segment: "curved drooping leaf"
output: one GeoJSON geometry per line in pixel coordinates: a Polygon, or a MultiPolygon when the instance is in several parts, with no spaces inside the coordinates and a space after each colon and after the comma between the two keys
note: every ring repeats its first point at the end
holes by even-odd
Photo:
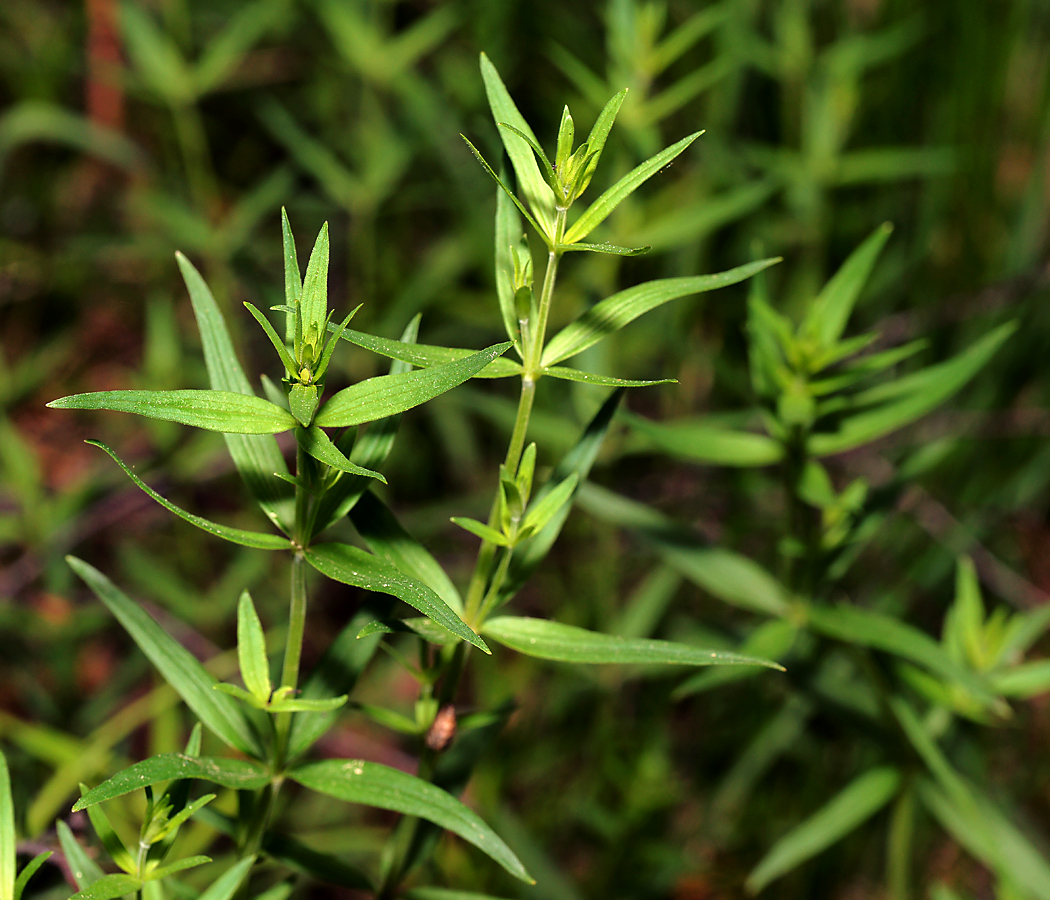
{"type": "Polygon", "coordinates": [[[215,523],[181,509],[153,490],[134,473],[115,453],[112,449],[100,441],[87,439],[86,443],[98,447],[107,453],[123,470],[136,485],[153,499],[174,514],[207,532],[231,542],[253,548],[271,550],[290,549],[291,543],[287,538],[277,535],[249,531],[215,523]]]}
{"type": "Polygon", "coordinates": [[[325,543],[312,546],[305,551],[306,560],[327,577],[343,583],[396,596],[462,639],[466,640],[486,653],[490,653],[484,641],[473,632],[430,587],[403,574],[399,570],[361,549],[341,543],[325,543]]]}
{"type": "Polygon", "coordinates": [[[241,434],[274,434],[294,428],[297,422],[288,411],[261,398],[228,391],[175,390],[163,391],[119,390],[72,395],[49,402],[48,408],[102,410],[133,413],[156,419],[175,422],[217,432],[241,434]]]}
{"type": "Polygon", "coordinates": [[[343,427],[372,421],[397,414],[419,405],[463,383],[507,350],[512,343],[505,342],[456,361],[423,369],[371,378],[338,392],[320,409],[315,418],[315,425],[326,427],[343,427]]]}
{"type": "MultiPolygon", "coordinates": [[[[290,533],[292,516],[291,487],[278,476],[288,475],[287,465],[273,435],[224,434],[224,439],[229,453],[242,479],[269,519],[286,533],[290,533]]],[[[201,339],[203,353],[211,387],[216,390],[235,392],[250,396],[254,393],[237,357],[223,316],[201,275],[183,254],[177,252],[176,259],[189,293],[201,339]]]]}
{"type": "Polygon", "coordinates": [[[544,348],[541,365],[547,367],[578,354],[645,313],[667,302],[688,295],[714,290],[740,282],[778,262],[780,258],[770,258],[746,264],[724,272],[708,275],[654,280],[616,293],[595,305],[553,337],[544,348]]]}
{"type": "Polygon", "coordinates": [[[175,779],[196,779],[218,784],[224,787],[239,790],[258,790],[270,782],[271,778],[264,766],[253,761],[215,757],[197,757],[179,753],[157,755],[135,764],[111,777],[82,796],[73,807],[74,812],[154,784],[175,779]]]}
{"type": "Polygon", "coordinates": [[[722,665],[754,665],[783,670],[782,666],[772,661],[660,640],[635,639],[600,633],[548,620],[524,617],[505,616],[488,619],[482,628],[483,633],[500,643],[523,654],[543,659],[580,664],[662,664],[699,666],[722,665]]]}
{"type": "Polygon", "coordinates": [[[260,757],[263,752],[257,733],[241,706],[226,695],[213,688],[218,682],[194,657],[137,604],[120,591],[106,576],[82,560],[67,555],[66,561],[110,610],[144,653],[205,726],[230,746],[249,755],[260,757]]]}
{"type": "Polygon", "coordinates": [[[887,766],[871,769],[853,781],[824,806],[777,841],[748,877],[746,885],[750,893],[757,893],[770,883],[840,840],[885,806],[895,795],[901,783],[901,773],[895,768],[887,766]]]}
{"type": "Polygon", "coordinates": [[[512,851],[473,811],[442,789],[416,777],[382,765],[358,760],[324,760],[294,767],[288,774],[291,779],[310,789],[348,802],[359,803],[423,818],[457,834],[480,849],[520,880],[533,884],[532,878],[512,851]]]}
{"type": "Polygon", "coordinates": [[[14,886],[13,900],[21,900],[27,885],[32,877],[43,865],[53,855],[53,851],[43,851],[31,859],[23,868],[19,873],[14,886]]]}
{"type": "MultiPolygon", "coordinates": [[[[397,341],[345,328],[341,338],[356,345],[392,359],[396,359],[423,368],[427,368],[468,358],[477,352],[466,348],[454,348],[397,341]]],[[[523,370],[521,364],[499,356],[478,371],[473,377],[480,378],[502,378],[521,374],[523,370]]],[[[330,330],[334,330],[334,326],[330,326],[330,330]]]]}

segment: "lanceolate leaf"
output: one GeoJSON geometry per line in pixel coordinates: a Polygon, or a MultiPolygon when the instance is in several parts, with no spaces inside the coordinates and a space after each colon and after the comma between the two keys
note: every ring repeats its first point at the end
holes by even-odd
{"type": "Polygon", "coordinates": [[[806,336],[815,338],[821,346],[829,346],[838,341],[844,331],[859,295],[868,279],[875,262],[893,229],[891,224],[883,223],[848,257],[811,305],[799,331],[806,336]]]}
{"type": "Polygon", "coordinates": [[[44,851],[33,857],[19,873],[15,883],[13,900],[20,900],[24,893],[25,888],[32,877],[49,858],[53,855],[53,851],[44,851]]]}
{"type": "Polygon", "coordinates": [[[329,263],[329,246],[328,225],[326,221],[319,232],[309,260],[304,278],[300,302],[304,337],[312,325],[316,329],[318,342],[324,339],[324,328],[327,312],[327,282],[329,263]]]}
{"type": "Polygon", "coordinates": [[[361,549],[343,544],[327,543],[314,546],[306,550],[306,559],[320,572],[333,580],[398,597],[453,633],[487,653],[490,652],[485,644],[447,605],[435,592],[422,583],[406,576],[390,565],[361,549]]]}
{"type": "Polygon", "coordinates": [[[725,272],[711,275],[655,280],[619,292],[598,303],[552,338],[545,348],[541,362],[543,366],[550,366],[581,352],[645,313],[669,301],[692,294],[713,290],[740,282],[778,262],[780,258],[770,258],[747,264],[725,272]]]}
{"type": "Polygon", "coordinates": [[[600,375],[562,366],[551,366],[541,370],[541,374],[559,379],[611,387],[642,387],[668,383],[677,383],[677,379],[641,380],[626,379],[600,375]]]}
{"type": "Polygon", "coordinates": [[[64,821],[59,820],[56,824],[59,841],[69,869],[78,888],[82,890],[102,877],[104,873],[77,841],[69,827],[64,821]]]}
{"type": "Polygon", "coordinates": [[[129,894],[133,894],[143,885],[139,878],[124,874],[111,874],[102,876],[87,887],[72,895],[71,900],[111,900],[129,894]]]}
{"type": "Polygon", "coordinates": [[[220,876],[205,890],[199,896],[196,900],[231,900],[244,879],[256,861],[256,856],[248,856],[235,864],[220,876]]]}
{"type": "MultiPolygon", "coordinates": [[[[342,335],[344,339],[354,344],[393,359],[400,360],[422,368],[431,367],[468,358],[477,352],[462,348],[450,348],[391,340],[346,328],[342,335]]],[[[511,360],[500,357],[487,364],[472,377],[482,378],[498,378],[520,375],[523,370],[521,365],[511,360]]]]}
{"type": "Polygon", "coordinates": [[[567,245],[563,245],[561,249],[567,252],[594,252],[612,255],[629,256],[637,256],[646,254],[652,249],[650,245],[645,245],[633,248],[629,248],[609,243],[585,243],[578,242],[567,245]]]}
{"type": "Polygon", "coordinates": [[[316,415],[315,425],[327,427],[340,427],[369,422],[400,413],[419,405],[445,392],[467,380],[511,347],[510,341],[494,346],[457,361],[420,370],[371,378],[343,390],[331,398],[316,415]]]}
{"type": "Polygon", "coordinates": [[[534,883],[527,871],[507,845],[471,810],[442,789],[420,779],[385,766],[360,760],[326,760],[297,766],[288,773],[290,778],[310,789],[348,802],[359,803],[426,819],[457,834],[480,849],[520,880],[534,883]]]}
{"type": "MultiPolygon", "coordinates": [[[[224,438],[231,457],[247,487],[270,520],[286,533],[290,532],[292,515],[291,487],[273,474],[288,475],[287,466],[275,440],[271,435],[252,435],[226,434],[224,438]]],[[[210,291],[197,270],[181,253],[175,255],[189,292],[202,342],[202,347],[211,387],[216,390],[228,391],[255,396],[236,356],[224,319],[210,291]]]]}
{"type": "Polygon", "coordinates": [[[296,435],[299,445],[311,456],[338,470],[358,476],[377,479],[383,483],[388,483],[383,475],[375,471],[357,465],[347,458],[335,445],[323,430],[316,425],[311,425],[308,429],[296,428],[296,435]]]}
{"type": "Polygon", "coordinates": [[[463,606],[460,594],[439,563],[420,543],[407,532],[387,506],[369,490],[350,512],[350,519],[371,551],[407,575],[428,586],[458,615],[462,614],[463,606]]]}
{"type": "Polygon", "coordinates": [[[886,805],[896,793],[901,783],[900,771],[891,767],[881,767],[870,770],[853,781],[822,808],[796,827],[776,843],[749,876],[746,884],[750,893],[757,893],[768,884],[839,841],[886,805]]]}
{"type": "Polygon", "coordinates": [[[627,95],[628,91],[624,88],[611,98],[606,104],[599,115],[586,141],[590,158],[585,168],[578,192],[581,193],[589,184],[598,164],[606,142],[620,108],[627,95]]]}
{"type": "Polygon", "coordinates": [[[521,222],[513,203],[502,188],[497,187],[496,196],[495,237],[495,279],[499,304],[504,325],[508,338],[515,341],[518,337],[519,327],[514,302],[514,248],[519,242],[522,232],[521,222]]]}
{"type": "Polygon", "coordinates": [[[106,410],[133,413],[156,419],[176,422],[213,431],[241,434],[273,434],[285,431],[295,426],[296,422],[289,412],[261,398],[225,391],[176,390],[172,391],[152,391],[120,390],[72,395],[47,403],[48,408],[106,410]]]}
{"type": "Polygon", "coordinates": [[[263,702],[268,701],[272,689],[269,666],[269,658],[266,650],[265,633],[249,593],[246,589],[240,596],[237,613],[238,622],[237,635],[237,646],[239,666],[245,686],[256,699],[263,702]]]}
{"type": "MultiPolygon", "coordinates": [[[[500,137],[511,160],[520,189],[540,226],[537,230],[549,236],[553,236],[555,217],[555,197],[538,166],[532,150],[527,141],[505,128],[499,128],[500,137]]],[[[480,58],[481,71],[490,107],[495,123],[505,123],[517,129],[536,143],[535,135],[513,102],[495,67],[483,52],[480,58]]]]}
{"type": "Polygon", "coordinates": [[[813,455],[822,456],[846,451],[870,442],[917,420],[947,400],[973,378],[1018,326],[1012,321],[999,327],[950,360],[857,394],[851,400],[855,406],[881,405],[867,411],[846,414],[837,432],[828,434],[813,434],[807,447],[813,455]]]}
{"type": "Polygon", "coordinates": [[[766,435],[717,427],[703,419],[656,422],[625,412],[624,417],[633,429],[645,437],[652,448],[684,460],[706,464],[744,467],[773,465],[783,457],[783,446],[766,435]]]}
{"type": "Polygon", "coordinates": [[[205,726],[232,747],[249,755],[261,756],[262,748],[254,728],[239,705],[229,697],[214,689],[217,680],[183,647],[140,607],[124,594],[103,574],[83,561],[67,555],[67,562],[117,618],[139,647],[205,726]]]}
{"type": "Polygon", "coordinates": [[[237,790],[258,790],[270,782],[270,776],[262,765],[253,761],[212,757],[195,757],[179,753],[158,755],[133,765],[118,773],[82,796],[73,807],[74,812],[145,787],[174,779],[196,779],[218,784],[224,787],[237,790]]]}
{"type": "Polygon", "coordinates": [[[285,312],[286,318],[285,339],[288,344],[294,342],[295,330],[295,316],[294,309],[301,299],[302,287],[302,279],[297,257],[295,242],[291,229],[286,210],[282,206],[282,237],[284,261],[285,304],[290,310],[285,312]]]}
{"type": "Polygon", "coordinates": [[[571,244],[585,237],[596,227],[628,196],[649,178],[675,158],[704,132],[696,132],[657,154],[631,171],[601,195],[576,221],[566,232],[564,240],[565,244],[571,244]]]}
{"type": "Polygon", "coordinates": [[[290,549],[291,543],[287,538],[277,535],[248,531],[214,523],[179,508],[153,490],[144,482],[107,446],[99,441],[89,439],[86,443],[96,446],[108,453],[135,484],[157,502],[179,517],[214,535],[234,543],[259,549],[274,550],[290,549]]]}
{"type": "Polygon", "coordinates": [[[698,666],[721,665],[755,665],[784,670],[779,664],[766,660],[660,640],[633,639],[593,632],[577,627],[542,619],[506,616],[489,619],[482,628],[483,633],[502,644],[523,654],[543,659],[582,664],[665,664],[698,666]]]}
{"type": "Polygon", "coordinates": [[[14,889],[16,878],[16,862],[17,846],[14,817],[14,808],[8,767],[5,755],[0,750],[0,900],[14,900],[14,889]]]}

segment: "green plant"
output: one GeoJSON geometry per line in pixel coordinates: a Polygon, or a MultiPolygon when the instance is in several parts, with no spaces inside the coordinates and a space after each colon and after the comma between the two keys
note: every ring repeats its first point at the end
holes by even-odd
{"type": "MultiPolygon", "coordinates": [[[[496,709],[458,723],[459,730],[477,738],[445,753],[457,732],[456,699],[471,645],[489,654],[486,639],[539,659],[576,663],[773,666],[761,658],[683,644],[602,634],[546,619],[496,614],[539,566],[562,528],[574,495],[590,470],[624,387],[656,384],[601,376],[561,365],[649,310],[677,298],[741,282],[777,261],[770,258],[715,275],[657,280],[620,291],[592,307],[548,340],[547,331],[562,255],[582,251],[631,256],[644,251],[584,241],[624,199],[696,139],[691,135],[634,169],[599,196],[571,224],[567,213],[591,181],[624,93],[609,101],[586,140],[575,147],[574,122],[565,109],[552,162],[547,157],[486,56],[481,76],[523,199],[517,196],[471,144],[471,149],[497,183],[496,278],[499,307],[509,340],[478,352],[417,343],[418,317],[396,342],[349,329],[354,310],[336,326],[328,302],[328,226],[321,229],[302,277],[287,215],[283,223],[285,274],[284,335],[251,303],[246,304],[283,364],[281,387],[262,375],[264,398],[255,395],[235,352],[224,318],[196,267],[178,254],[203,344],[210,390],[119,390],[72,395],[50,403],[51,408],[122,411],[219,432],[242,479],[276,534],[219,525],[180,508],[152,489],[105,444],[95,441],[139,488],[174,514],[219,538],[248,548],[291,553],[289,609],[279,674],[274,678],[266,633],[250,594],[242,592],[237,609],[237,655],[241,684],[222,682],[100,571],[78,558],[67,559],[206,728],[240,757],[203,755],[198,730],[183,752],[154,755],[123,770],[82,795],[74,809],[87,809],[105,850],[125,874],[108,876],[82,866],[81,900],[107,900],[134,891],[157,892],[163,878],[175,894],[186,891],[174,874],[211,859],[196,853],[161,866],[178,830],[191,816],[233,839],[236,858],[202,895],[211,900],[232,896],[259,855],[386,899],[401,894],[412,871],[429,856],[439,827],[457,833],[523,881],[532,880],[518,857],[476,814],[456,799],[481,751],[510,710],[496,709]],[[518,408],[487,522],[457,516],[452,520],[482,540],[464,596],[425,548],[414,540],[375,491],[403,414],[474,377],[520,377],[518,408]],[[377,705],[356,702],[353,708],[382,725],[415,737],[419,754],[417,776],[361,759],[304,759],[329,728],[379,646],[420,684],[413,718],[377,705]],[[393,811],[404,816],[367,873],[309,848],[279,829],[287,782],[330,797],[393,811]],[[603,405],[579,441],[538,487],[538,447],[526,440],[539,380],[546,377],[618,388],[603,405]],[[305,681],[300,673],[311,567],[329,579],[374,592],[305,681]],[[344,339],[394,359],[391,372],[324,395],[334,354],[344,339]],[[130,852],[98,805],[145,789],[137,853],[130,852]],[[189,782],[201,780],[238,792],[236,808],[215,812],[209,795],[189,801],[189,782]],[[518,214],[534,228],[547,250],[541,288],[533,291],[533,260],[518,214]],[[368,549],[320,536],[347,516],[368,549]],[[290,471],[273,435],[293,432],[296,464],[290,471]],[[423,616],[399,617],[390,597],[406,602],[423,616]],[[156,800],[153,786],[171,782],[156,800]],[[521,362],[503,357],[512,345],[521,362]]],[[[77,856],[76,843],[64,838],[68,855],[77,856]]]]}

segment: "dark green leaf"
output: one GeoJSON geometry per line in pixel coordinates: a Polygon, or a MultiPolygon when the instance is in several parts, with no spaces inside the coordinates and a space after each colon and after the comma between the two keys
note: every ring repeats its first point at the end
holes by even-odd
{"type": "Polygon", "coordinates": [[[35,856],[22,870],[19,874],[15,882],[14,889],[13,900],[20,900],[28,883],[32,877],[47,860],[53,855],[53,851],[44,851],[35,856]]]}
{"type": "Polygon", "coordinates": [[[264,631],[249,593],[246,589],[240,596],[237,611],[237,648],[240,672],[246,687],[257,699],[264,702],[269,699],[272,690],[269,665],[264,631]]]}
{"type": "Polygon", "coordinates": [[[154,491],[144,482],[107,446],[99,441],[89,439],[86,443],[100,448],[110,455],[136,485],[161,505],[181,518],[214,535],[234,543],[259,549],[274,550],[290,549],[292,543],[286,538],[276,535],[254,532],[214,523],[181,509],[154,491]]]}
{"type": "Polygon", "coordinates": [[[868,771],[853,781],[817,812],[795,827],[777,842],[749,875],[746,884],[749,892],[758,893],[768,884],[839,841],[886,805],[897,792],[901,782],[900,771],[891,767],[880,767],[868,771]]]}
{"type": "MultiPolygon", "coordinates": [[[[348,329],[342,334],[342,338],[354,344],[393,359],[397,359],[418,367],[425,368],[465,359],[475,354],[476,351],[462,348],[452,348],[395,341],[348,329]]],[[[521,374],[523,370],[522,366],[512,360],[500,357],[492,360],[472,377],[485,378],[502,378],[521,374]]]]}
{"type": "Polygon", "coordinates": [[[430,783],[388,767],[359,760],[326,760],[298,766],[289,772],[289,777],[310,789],[348,802],[359,803],[423,818],[457,834],[480,849],[520,880],[532,883],[532,879],[512,851],[477,815],[449,794],[430,783]]]}
{"type": "Polygon", "coordinates": [[[289,376],[298,376],[298,367],[295,361],[284,342],[278,335],[265,315],[251,303],[245,301],[244,305],[260,325],[267,337],[278,354],[289,376]]]}
{"type": "Polygon", "coordinates": [[[486,653],[490,652],[485,644],[448,606],[435,592],[422,583],[403,575],[395,568],[358,548],[343,544],[328,543],[316,545],[306,550],[306,559],[323,574],[336,581],[395,596],[411,605],[462,639],[466,640],[486,653]]]}
{"type": "Polygon", "coordinates": [[[225,391],[202,391],[194,390],[152,391],[121,390],[73,395],[55,400],[47,404],[48,408],[103,410],[126,412],[162,420],[175,422],[218,432],[242,434],[273,434],[285,431],[295,426],[295,420],[287,411],[261,398],[225,391]]]}
{"type": "Polygon", "coordinates": [[[175,779],[193,779],[206,781],[237,790],[258,790],[270,782],[270,776],[262,765],[249,760],[232,759],[215,757],[197,757],[177,753],[158,755],[137,763],[115,775],[82,796],[72,810],[77,811],[151,785],[175,779]]]}
{"type": "Polygon", "coordinates": [[[183,647],[153,619],[100,572],[83,561],[68,555],[65,560],[111,611],[140,648],[206,727],[232,747],[249,755],[262,756],[262,748],[255,730],[241,708],[230,698],[214,690],[216,679],[183,647]]]}
{"type": "Polygon", "coordinates": [[[667,302],[684,296],[714,290],[740,282],[778,262],[780,258],[771,258],[747,264],[718,274],[679,278],[662,279],[644,283],[617,293],[598,303],[552,338],[544,349],[541,364],[546,367],[578,354],[645,313],[667,302]]]}
{"type": "Polygon", "coordinates": [[[471,377],[507,350],[512,344],[506,342],[486,349],[461,360],[420,370],[371,378],[340,391],[323,406],[315,420],[315,425],[339,427],[364,423],[397,414],[421,404],[457,386],[471,377]]]}
{"type": "Polygon", "coordinates": [[[297,871],[303,872],[328,883],[373,894],[376,889],[367,875],[338,856],[318,852],[314,850],[290,836],[268,833],[263,847],[271,857],[297,871]]]}
{"type": "Polygon", "coordinates": [[[670,383],[678,383],[676,379],[640,380],[634,380],[600,375],[562,366],[552,366],[541,369],[541,374],[559,379],[577,382],[612,387],[642,387],[670,383]]]}
{"type": "Polygon", "coordinates": [[[382,474],[355,464],[344,455],[318,425],[314,424],[307,429],[296,428],[296,436],[298,443],[309,455],[330,466],[341,471],[357,476],[376,479],[387,484],[386,478],[382,474]]]}
{"type": "Polygon", "coordinates": [[[523,654],[543,659],[581,664],[665,664],[698,666],[721,665],[755,665],[784,670],[775,662],[659,640],[632,639],[593,632],[580,628],[547,620],[523,617],[497,617],[486,621],[481,631],[500,643],[523,654]]]}

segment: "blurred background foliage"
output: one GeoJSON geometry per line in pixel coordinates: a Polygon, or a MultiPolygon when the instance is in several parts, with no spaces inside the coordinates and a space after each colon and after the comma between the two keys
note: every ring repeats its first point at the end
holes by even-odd
{"type": "MultiPolygon", "coordinates": [[[[607,221],[601,240],[654,248],[645,258],[568,257],[554,327],[610,293],[645,279],[731,269],[760,253],[786,257],[768,276],[780,311],[794,318],[854,247],[884,220],[896,224],[854,322],[892,345],[926,337],[925,362],[944,359],[1010,318],[1022,327],[953,405],[898,434],[826,461],[832,482],[886,485],[880,530],[834,590],[861,605],[874,605],[937,635],[953,598],[957,555],[970,554],[989,606],[1031,611],[1050,601],[1050,268],[1050,7],[1036,0],[907,3],[903,0],[615,0],[573,3],[528,0],[8,0],[0,5],[0,734],[9,752],[24,834],[46,845],[77,781],[98,779],[118,761],[182,746],[187,718],[102,611],[75,587],[61,557],[72,550],[103,565],[159,617],[168,609],[197,627],[179,638],[220,671],[229,671],[236,595],[249,586],[263,611],[281,602],[265,585],[282,574],[260,552],[220,547],[163,515],[81,438],[102,438],[180,505],[230,520],[239,505],[220,438],[139,420],[44,411],[44,401],[79,390],[204,386],[204,367],[172,253],[180,248],[201,267],[251,361],[270,353],[237,307],[281,302],[280,205],[303,236],[331,221],[333,306],[365,304],[354,326],[391,338],[422,311],[421,341],[479,348],[499,338],[492,274],[494,191],[458,136],[464,132],[491,160],[500,155],[476,63],[482,49],[494,60],[522,112],[550,148],[564,102],[583,129],[618,89],[631,88],[606,152],[610,180],[698,127],[706,135],[607,221]]],[[[769,847],[868,761],[855,723],[830,708],[791,707],[785,682],[769,677],[688,695],[671,680],[553,667],[506,655],[470,688],[484,709],[514,697],[519,707],[472,781],[471,793],[541,882],[520,895],[555,900],[595,897],[735,898],[769,847]]],[[[576,511],[547,568],[521,597],[520,608],[600,630],[736,644],[749,623],[675,570],[658,566],[652,547],[614,524],[576,511]]],[[[652,419],[704,415],[746,427],[755,405],[745,344],[746,286],[668,305],[586,355],[584,368],[630,378],[676,377],[680,383],[631,392],[626,405],[652,419]]],[[[474,382],[406,417],[388,472],[390,503],[442,560],[467,575],[474,544],[447,522],[449,514],[482,516],[514,401],[499,383],[474,382]]],[[[591,477],[772,568],[784,510],[774,473],[667,461],[643,435],[621,427],[591,477]]],[[[1044,848],[1050,838],[1050,731],[1044,693],[996,727],[960,726],[955,759],[1044,848]]],[[[780,898],[885,897],[887,812],[769,889],[780,898]]],[[[912,897],[1025,897],[919,814],[913,826],[912,897]]],[[[603,398],[595,387],[544,380],[533,435],[552,452],[569,445],[603,398]]],[[[301,809],[317,847],[349,853],[374,849],[383,820],[301,809]]],[[[410,765],[398,740],[349,715],[332,743],[341,753],[410,765]]],[[[307,651],[315,659],[361,598],[333,590],[316,601],[307,651]]],[[[437,863],[450,884],[496,891],[462,850],[449,842],[437,863]]],[[[379,662],[368,690],[412,704],[412,684],[379,662]]],[[[384,361],[357,350],[333,361],[344,383],[380,372],[384,361]]]]}

